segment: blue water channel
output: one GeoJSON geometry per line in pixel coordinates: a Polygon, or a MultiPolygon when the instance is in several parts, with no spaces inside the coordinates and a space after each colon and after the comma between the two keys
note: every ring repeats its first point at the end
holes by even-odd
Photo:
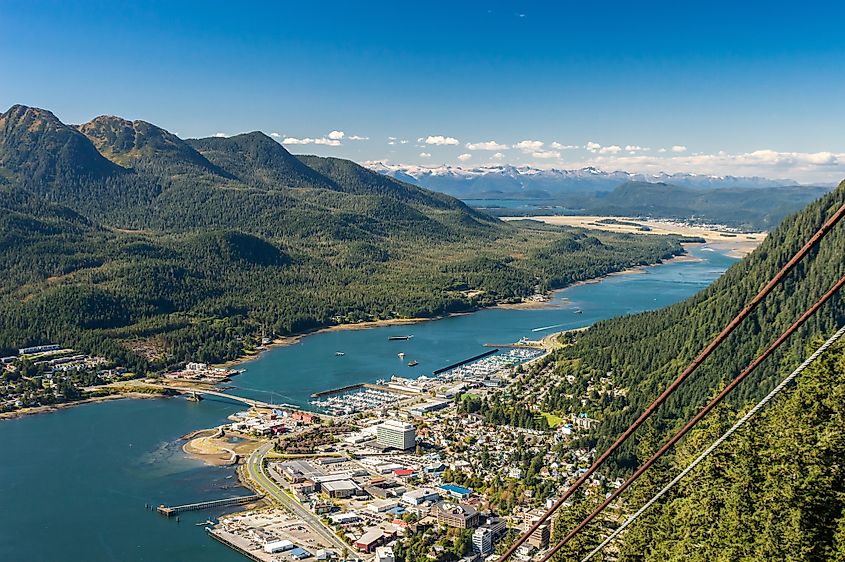
{"type": "MultiPolygon", "coordinates": [[[[244,558],[208,537],[197,523],[220,513],[198,512],[183,513],[179,524],[145,509],[145,504],[179,504],[246,493],[234,486],[233,468],[213,468],[189,458],[182,452],[179,437],[196,429],[218,425],[241,407],[210,399],[195,404],[181,399],[119,400],[85,405],[50,413],[0,421],[0,560],[57,561],[240,561],[244,558]]],[[[248,370],[234,380],[235,392],[261,399],[307,406],[312,392],[397,375],[415,377],[484,351],[483,343],[511,343],[525,337],[536,339],[556,331],[585,326],[602,319],[658,308],[679,301],[708,285],[736,260],[703,246],[691,250],[698,261],[678,261],[651,267],[638,274],[611,276],[599,282],[580,285],[556,293],[550,307],[539,309],[492,309],[420,324],[327,332],[310,335],[295,345],[273,348],[243,366],[248,370]],[[410,341],[387,341],[390,335],[414,335],[410,341]],[[413,359],[420,363],[413,369],[406,364],[413,359]],[[406,354],[404,361],[396,356],[400,351],[406,354]]]]}

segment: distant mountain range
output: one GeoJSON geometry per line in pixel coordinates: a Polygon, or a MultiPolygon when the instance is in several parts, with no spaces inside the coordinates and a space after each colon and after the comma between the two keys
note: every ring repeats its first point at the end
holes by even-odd
{"type": "Polygon", "coordinates": [[[607,172],[592,167],[575,170],[542,170],[535,168],[503,165],[467,169],[445,166],[432,168],[369,163],[370,169],[400,180],[453,195],[499,216],[549,214],[596,214],[620,216],[642,216],[688,220],[754,230],[769,230],[789,214],[798,210],[831,190],[833,186],[805,186],[791,180],[775,180],[759,177],[713,176],[679,173],[637,174],[621,171],[607,172]]]}
{"type": "Polygon", "coordinates": [[[571,170],[553,169],[544,170],[527,166],[498,165],[467,168],[448,166],[430,167],[372,162],[364,164],[371,169],[391,177],[463,198],[498,198],[507,197],[530,198],[553,198],[557,196],[572,193],[610,190],[625,182],[663,183],[698,189],[731,188],[762,188],[800,185],[796,181],[787,179],[771,179],[760,177],[722,176],[704,175],[689,173],[669,173],[644,174],[621,171],[605,171],[592,167],[571,170]]]}

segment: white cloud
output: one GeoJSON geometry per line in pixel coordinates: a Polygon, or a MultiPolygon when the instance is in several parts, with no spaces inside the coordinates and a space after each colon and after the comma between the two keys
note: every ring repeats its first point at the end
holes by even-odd
{"type": "Polygon", "coordinates": [[[664,148],[659,148],[657,152],[660,153],[664,153],[668,151],[664,148]]]}
{"type": "Polygon", "coordinates": [[[430,145],[444,146],[449,145],[455,145],[459,144],[458,139],[451,137],[440,135],[435,135],[422,138],[418,139],[418,141],[430,145]]]}
{"type": "Polygon", "coordinates": [[[560,158],[561,154],[559,151],[553,150],[538,150],[540,151],[535,151],[530,154],[535,158],[546,159],[560,158]]]}
{"type": "Polygon", "coordinates": [[[366,136],[352,135],[347,138],[350,140],[357,141],[361,141],[370,140],[370,137],[366,136]]]}
{"type": "Polygon", "coordinates": [[[285,137],[282,142],[283,144],[300,145],[305,145],[314,143],[314,139],[310,138],[285,137]]]}
{"type": "Polygon", "coordinates": [[[462,162],[464,162],[472,158],[472,154],[468,153],[462,153],[464,154],[460,154],[457,158],[462,162]]]}
{"type": "Polygon", "coordinates": [[[614,154],[618,153],[623,150],[620,146],[616,145],[609,146],[605,146],[600,148],[598,153],[605,154],[614,154]]]}
{"type": "Polygon", "coordinates": [[[496,153],[490,157],[490,159],[495,160],[502,160],[505,156],[503,153],[499,152],[496,153]]]}
{"type": "Polygon", "coordinates": [[[650,148],[637,145],[629,145],[631,144],[624,146],[624,150],[632,154],[638,152],[648,151],[651,149],[650,148]]]}
{"type": "Polygon", "coordinates": [[[521,150],[525,152],[529,152],[539,150],[544,146],[544,142],[536,140],[523,140],[513,145],[513,147],[521,150]]]}
{"type": "Polygon", "coordinates": [[[214,134],[214,137],[219,138],[227,138],[228,136],[228,134],[222,132],[218,132],[214,134]]]}
{"type": "Polygon", "coordinates": [[[332,131],[326,136],[317,138],[303,137],[305,138],[287,137],[282,140],[282,144],[297,145],[307,145],[312,144],[336,147],[342,144],[340,140],[344,135],[344,133],[340,131],[332,131]]]}
{"type": "Polygon", "coordinates": [[[270,133],[270,136],[274,138],[278,138],[281,137],[281,134],[277,132],[274,132],[270,133]]]}
{"type": "Polygon", "coordinates": [[[591,152],[596,152],[601,148],[601,144],[592,141],[588,141],[585,146],[586,149],[591,152]]]}
{"type": "Polygon", "coordinates": [[[430,158],[431,156],[431,154],[426,152],[421,152],[419,155],[419,157],[424,158],[430,158]]]}
{"type": "Polygon", "coordinates": [[[671,151],[675,153],[682,153],[687,151],[687,147],[682,145],[675,145],[671,147],[671,151]]]}
{"type": "Polygon", "coordinates": [[[476,143],[466,143],[466,148],[470,150],[485,150],[494,151],[505,150],[509,148],[508,145],[498,143],[494,140],[485,141],[476,143]]]}
{"type": "Polygon", "coordinates": [[[670,148],[656,154],[602,153],[599,149],[582,162],[567,162],[573,167],[593,166],[607,170],[624,170],[637,173],[691,173],[722,176],[754,176],[797,181],[804,183],[816,183],[835,184],[845,176],[845,154],[826,151],[809,153],[795,152],[783,152],[767,149],[732,154],[722,151],[706,154],[699,153],[693,154],[674,152],[670,148]]]}
{"type": "Polygon", "coordinates": [[[555,141],[550,144],[550,148],[556,149],[569,150],[581,148],[580,146],[576,145],[564,145],[556,141],[555,141]]]}

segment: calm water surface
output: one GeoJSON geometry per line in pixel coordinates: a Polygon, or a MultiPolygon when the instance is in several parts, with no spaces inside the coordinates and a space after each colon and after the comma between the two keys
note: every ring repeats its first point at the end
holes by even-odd
{"type": "MultiPolygon", "coordinates": [[[[247,493],[234,486],[233,469],[208,467],[184,456],[177,438],[196,429],[218,424],[241,407],[212,400],[194,403],[179,399],[148,400],[125,400],[80,406],[53,413],[0,422],[0,560],[59,561],[167,561],[200,560],[204,562],[242,561],[240,556],[207,537],[202,528],[193,524],[220,513],[196,512],[182,514],[180,524],[145,510],[144,504],[177,504],[247,493]]],[[[704,247],[691,251],[701,262],[675,262],[650,268],[643,274],[614,276],[597,283],[581,285],[557,293],[551,307],[531,310],[493,309],[421,324],[322,333],[306,337],[296,345],[273,349],[245,365],[247,372],[234,380],[240,394],[306,406],[312,392],[391,376],[418,376],[483,351],[483,343],[509,343],[524,337],[535,339],[555,331],[589,325],[601,319],[663,307],[691,295],[717,278],[734,260],[704,247]],[[388,335],[414,335],[409,341],[388,342],[388,335]],[[406,365],[412,358],[420,363],[414,369],[406,365]],[[407,354],[403,362],[397,358],[400,351],[407,354]],[[336,350],[346,354],[336,358],[336,350]]]]}

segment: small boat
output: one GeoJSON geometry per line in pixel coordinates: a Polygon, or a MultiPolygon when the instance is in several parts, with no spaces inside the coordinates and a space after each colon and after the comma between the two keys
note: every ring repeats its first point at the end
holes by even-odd
{"type": "Polygon", "coordinates": [[[404,336],[389,336],[388,339],[390,341],[402,341],[411,339],[414,335],[406,335],[404,336]]]}
{"type": "Polygon", "coordinates": [[[580,309],[575,309],[574,313],[577,314],[582,314],[582,310],[580,309]]]}
{"type": "Polygon", "coordinates": [[[398,356],[402,361],[405,357],[405,353],[404,352],[400,352],[398,355],[398,356]]]}
{"type": "Polygon", "coordinates": [[[344,356],[346,354],[343,352],[339,352],[339,351],[334,354],[338,357],[344,356]]]}
{"type": "Polygon", "coordinates": [[[408,363],[409,368],[410,367],[413,367],[419,364],[418,363],[416,360],[412,360],[412,361],[408,363]]]}

